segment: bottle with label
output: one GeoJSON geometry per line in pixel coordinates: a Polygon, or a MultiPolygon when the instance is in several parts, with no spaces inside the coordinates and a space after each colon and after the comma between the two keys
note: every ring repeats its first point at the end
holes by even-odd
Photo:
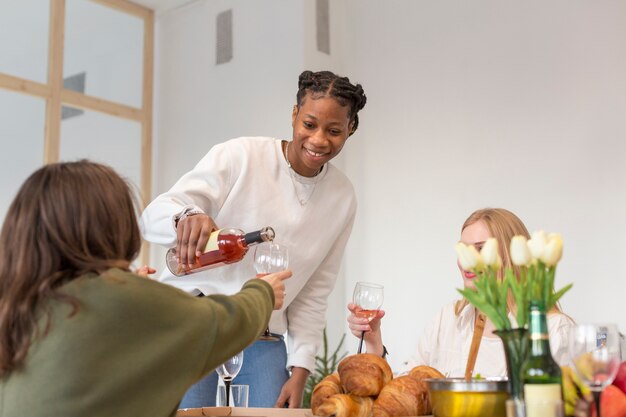
{"type": "Polygon", "coordinates": [[[238,229],[229,228],[214,231],[210,236],[203,253],[196,259],[194,264],[190,266],[186,265],[180,265],[177,260],[176,248],[169,249],[166,255],[166,264],[171,273],[177,276],[181,276],[217,267],[226,264],[235,263],[243,259],[250,246],[266,241],[272,241],[275,236],[274,230],[270,227],[265,227],[257,231],[246,233],[238,229]]]}
{"type": "Polygon", "coordinates": [[[561,369],[552,356],[550,349],[546,315],[545,308],[542,302],[530,302],[529,327],[530,348],[529,355],[522,366],[522,379],[524,390],[524,398],[526,405],[526,417],[549,417],[562,415],[563,400],[561,384],[562,380],[561,369]]]}

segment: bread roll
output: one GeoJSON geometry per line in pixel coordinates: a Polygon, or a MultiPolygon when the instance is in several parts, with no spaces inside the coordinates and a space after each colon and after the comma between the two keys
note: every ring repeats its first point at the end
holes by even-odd
{"type": "Polygon", "coordinates": [[[373,401],[370,397],[361,397],[345,394],[336,394],[324,400],[320,406],[314,412],[315,416],[326,417],[371,417],[373,401]]]}
{"type": "Polygon", "coordinates": [[[392,370],[386,361],[379,356],[371,354],[355,354],[347,357],[340,362],[338,366],[338,371],[343,388],[346,393],[352,394],[358,396],[375,396],[379,394],[381,390],[393,377],[392,370]]]}
{"type": "Polygon", "coordinates": [[[339,374],[336,372],[332,374],[327,376],[320,381],[314,388],[311,397],[311,407],[314,415],[316,414],[317,408],[321,405],[323,401],[330,397],[334,395],[343,393],[341,383],[339,378],[339,374]]]}
{"type": "Polygon", "coordinates": [[[409,371],[409,376],[421,380],[429,378],[446,378],[443,374],[436,369],[429,366],[424,365],[420,365],[413,368],[409,371]]]}
{"type": "Polygon", "coordinates": [[[431,414],[431,410],[427,386],[424,382],[407,375],[394,379],[385,386],[374,403],[373,410],[373,417],[379,417],[418,416],[431,414]]]}

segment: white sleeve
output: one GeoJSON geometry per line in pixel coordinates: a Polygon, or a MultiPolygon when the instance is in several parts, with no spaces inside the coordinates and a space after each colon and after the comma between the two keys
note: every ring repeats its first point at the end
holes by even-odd
{"type": "Polygon", "coordinates": [[[423,365],[427,365],[430,363],[430,359],[433,348],[432,344],[432,340],[436,338],[434,328],[434,322],[430,322],[425,328],[418,340],[417,346],[414,355],[410,358],[409,363],[409,370],[416,366],[423,365]]]}
{"type": "Polygon", "coordinates": [[[550,348],[554,360],[561,366],[572,366],[572,360],[569,351],[569,345],[570,335],[572,332],[575,325],[573,321],[567,315],[560,313],[547,314],[550,348]]]}
{"type": "Polygon", "coordinates": [[[353,226],[356,210],[356,203],[354,200],[352,214],[347,222],[346,226],[329,251],[326,257],[319,267],[309,279],[297,296],[291,303],[287,309],[289,353],[287,364],[287,368],[296,367],[301,367],[313,372],[315,368],[315,357],[320,346],[322,338],[322,333],[325,326],[325,314],[327,307],[327,299],[335,284],[345,248],[353,226]]]}
{"type": "Polygon", "coordinates": [[[233,163],[229,149],[225,144],[218,144],[211,149],[193,169],[180,178],[170,190],[160,195],[150,203],[143,213],[140,220],[140,228],[145,239],[150,242],[167,246],[173,246],[176,240],[175,218],[187,209],[199,210],[214,218],[223,204],[232,186],[231,180],[233,167],[233,163]]]}

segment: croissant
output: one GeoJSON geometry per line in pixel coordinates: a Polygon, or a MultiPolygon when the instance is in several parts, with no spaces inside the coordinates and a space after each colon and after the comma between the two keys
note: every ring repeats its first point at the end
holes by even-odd
{"type": "Polygon", "coordinates": [[[345,392],[359,396],[375,396],[379,394],[381,390],[393,377],[392,371],[389,365],[384,359],[379,356],[371,354],[356,354],[345,358],[339,363],[338,368],[340,379],[345,392]]]}
{"type": "Polygon", "coordinates": [[[314,388],[311,397],[311,406],[313,414],[317,414],[317,409],[322,403],[325,400],[333,395],[343,393],[343,391],[338,373],[336,372],[329,375],[322,379],[314,388]]]}
{"type": "Polygon", "coordinates": [[[413,368],[409,371],[409,376],[421,380],[428,378],[446,378],[443,374],[436,369],[429,366],[424,365],[420,365],[413,368]]]}
{"type": "Polygon", "coordinates": [[[370,397],[362,397],[345,394],[336,394],[324,400],[314,413],[316,416],[325,417],[371,417],[373,401],[370,397]]]}
{"type": "Polygon", "coordinates": [[[374,403],[373,412],[373,417],[419,416],[430,414],[432,410],[430,404],[426,383],[406,375],[394,379],[385,386],[374,403]]]}

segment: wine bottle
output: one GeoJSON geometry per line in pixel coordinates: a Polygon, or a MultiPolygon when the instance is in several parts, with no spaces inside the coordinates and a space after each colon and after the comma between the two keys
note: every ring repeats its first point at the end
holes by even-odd
{"type": "Polygon", "coordinates": [[[557,407],[562,407],[562,378],[561,369],[552,356],[550,349],[545,308],[542,302],[531,301],[530,305],[529,326],[530,349],[529,355],[523,364],[521,369],[526,407],[526,417],[550,417],[559,415],[557,407]]]}
{"type": "Polygon", "coordinates": [[[257,231],[246,233],[238,229],[231,228],[216,230],[211,234],[204,250],[200,256],[196,257],[195,262],[191,266],[178,264],[176,248],[169,249],[166,255],[166,264],[171,273],[177,276],[181,276],[206,270],[227,264],[235,263],[243,259],[250,246],[266,241],[272,241],[275,236],[274,230],[270,227],[265,227],[257,231]]]}

